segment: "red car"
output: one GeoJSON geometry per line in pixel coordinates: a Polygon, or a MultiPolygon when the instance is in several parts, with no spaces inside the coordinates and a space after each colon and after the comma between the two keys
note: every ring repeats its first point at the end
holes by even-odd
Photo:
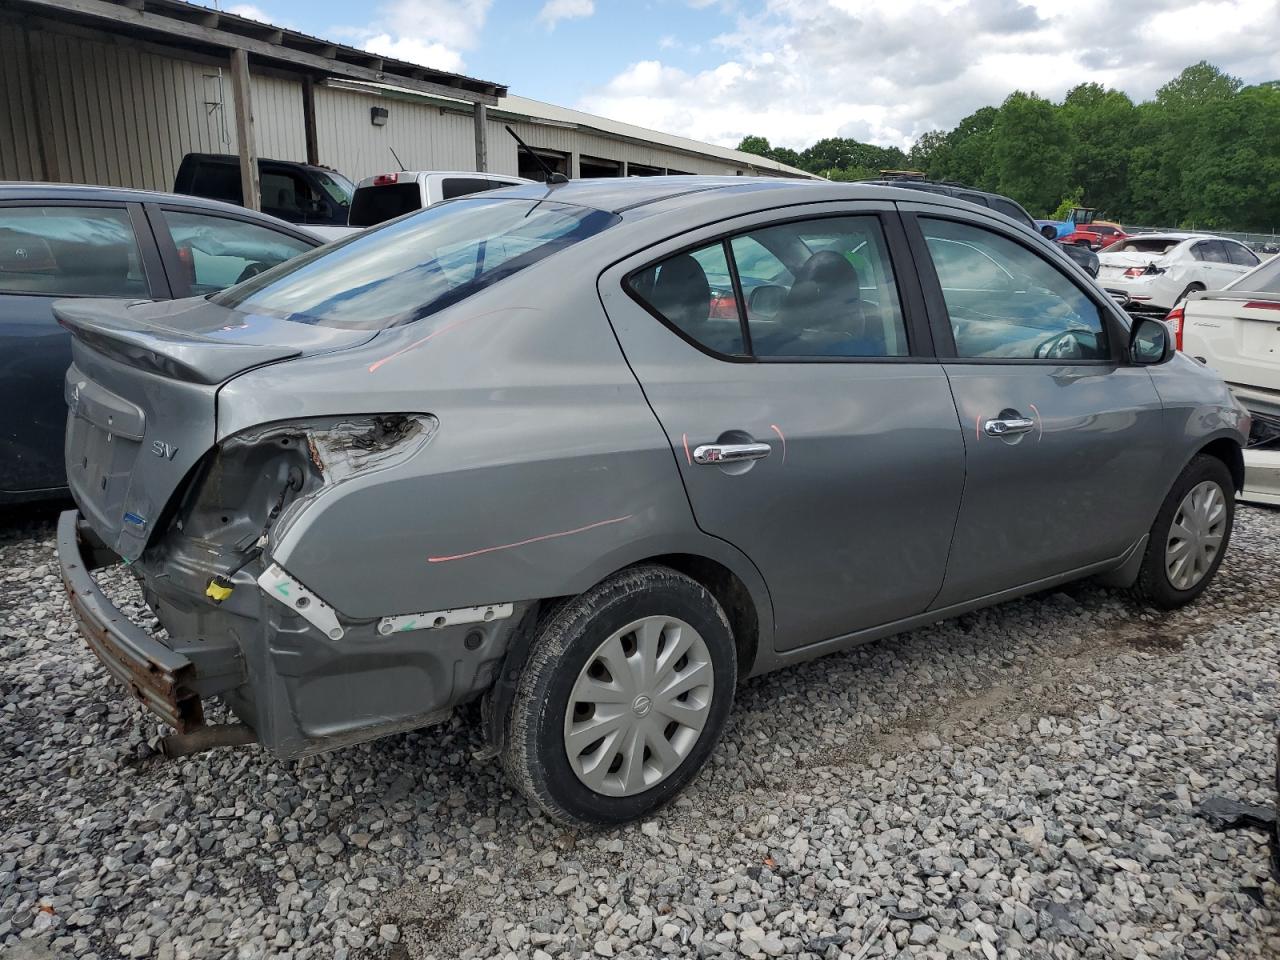
{"type": "Polygon", "coordinates": [[[1128,236],[1118,224],[1099,221],[1078,224],[1073,232],[1060,241],[1064,243],[1084,245],[1096,251],[1101,249],[1128,236]]]}

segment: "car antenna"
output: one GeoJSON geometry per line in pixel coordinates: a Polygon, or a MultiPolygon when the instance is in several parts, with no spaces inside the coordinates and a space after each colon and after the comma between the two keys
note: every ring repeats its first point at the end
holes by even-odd
{"type": "Polygon", "coordinates": [[[394,150],[394,148],[389,146],[389,149],[400,168],[400,172],[404,172],[406,168],[394,150]]]}
{"type": "Polygon", "coordinates": [[[551,186],[569,182],[565,175],[551,170],[544,160],[514,131],[510,125],[505,125],[505,129],[517,142],[520,148],[528,154],[547,176],[546,183],[551,186]]]}

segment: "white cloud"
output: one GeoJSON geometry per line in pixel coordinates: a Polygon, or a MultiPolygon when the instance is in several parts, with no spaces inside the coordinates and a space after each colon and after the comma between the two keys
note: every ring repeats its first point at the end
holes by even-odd
{"type": "Polygon", "coordinates": [[[337,27],[329,31],[375,53],[443,70],[458,71],[463,68],[465,52],[474,48],[479,40],[493,0],[390,0],[379,5],[366,26],[337,27]]]}
{"type": "Polygon", "coordinates": [[[260,8],[254,5],[245,3],[241,3],[232,5],[226,8],[225,12],[238,16],[266,23],[278,23],[268,14],[260,8]]]}
{"type": "Polygon", "coordinates": [[[593,15],[595,11],[594,0],[547,0],[537,15],[538,21],[543,23],[549,28],[553,28],[557,22],[563,20],[589,17],[593,15]]]}
{"type": "MultiPolygon", "coordinates": [[[[1150,0],[1141,13],[1121,11],[1109,0],[882,0],[768,0],[760,12],[731,17],[729,30],[712,41],[720,62],[700,71],[684,71],[658,60],[634,62],[579,102],[583,109],[661,130],[733,146],[746,134],[766,135],[774,144],[801,148],[822,137],[838,135],[905,147],[927,129],[947,129],[980,106],[1000,103],[1012,90],[1023,89],[1058,98],[1079,82],[1096,81],[1145,98],[1185,66],[1204,58],[1252,83],[1280,76],[1275,0],[1150,0]]],[[[673,39],[659,49],[679,49],[679,40],[673,39]]]]}

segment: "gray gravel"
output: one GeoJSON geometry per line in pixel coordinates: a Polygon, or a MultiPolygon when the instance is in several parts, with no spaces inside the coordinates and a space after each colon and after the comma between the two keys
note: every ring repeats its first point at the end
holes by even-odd
{"type": "MultiPolygon", "coordinates": [[[[1280,512],[1243,508],[1229,557],[1213,589],[1193,609],[1154,617],[1119,594],[1084,585],[1018,602],[750,682],[741,687],[731,727],[709,770],[655,820],[612,832],[565,833],[512,793],[493,764],[471,758],[480,743],[470,714],[448,725],[294,763],[276,762],[253,748],[166,762],[153,749],[159,727],[109,682],[74,632],[56,574],[51,524],[43,519],[0,532],[0,700],[4,762],[0,779],[0,957],[308,958],[726,956],[1072,958],[1231,958],[1280,955],[1280,888],[1268,877],[1265,835],[1247,830],[1218,833],[1193,812],[1211,794],[1270,805],[1280,648],[1280,512]]],[[[124,596],[128,577],[114,570],[108,580],[124,596]]]]}

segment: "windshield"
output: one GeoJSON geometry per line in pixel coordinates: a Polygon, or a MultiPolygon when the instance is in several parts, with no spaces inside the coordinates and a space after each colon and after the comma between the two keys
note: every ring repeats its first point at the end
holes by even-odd
{"type": "Polygon", "coordinates": [[[343,207],[348,207],[355,190],[354,184],[336,171],[327,171],[313,170],[314,176],[331,199],[343,207]]]}
{"type": "Polygon", "coordinates": [[[1132,253],[1165,254],[1184,241],[1180,238],[1155,237],[1157,238],[1132,238],[1110,245],[1107,250],[1108,253],[1132,253]]]}
{"type": "Polygon", "coordinates": [[[518,199],[468,198],[446,202],[297,258],[211,297],[215,303],[250,313],[262,313],[299,322],[352,329],[382,329],[426,317],[620,221],[615,214],[548,201],[518,199]]]}

